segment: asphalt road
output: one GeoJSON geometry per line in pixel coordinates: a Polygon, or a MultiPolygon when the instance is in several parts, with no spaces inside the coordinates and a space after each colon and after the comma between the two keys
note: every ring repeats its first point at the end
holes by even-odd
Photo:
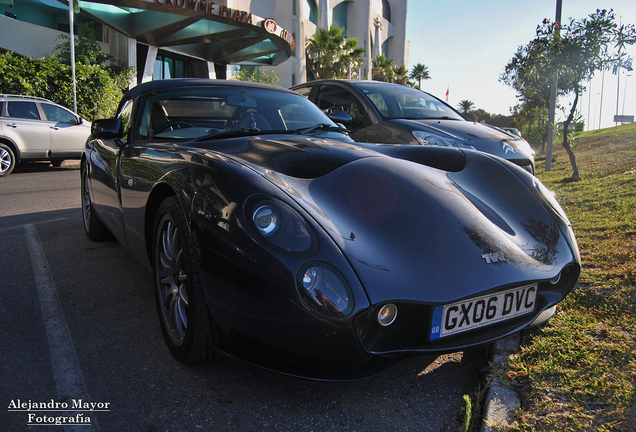
{"type": "Polygon", "coordinates": [[[226,357],[196,366],[185,366],[174,359],[164,345],[154,303],[151,277],[116,241],[93,243],[84,236],[80,208],[78,168],[71,165],[55,168],[43,164],[20,167],[0,181],[0,404],[0,431],[141,431],[447,431],[465,408],[462,395],[476,393],[488,359],[486,348],[434,358],[409,359],[380,376],[363,381],[342,383],[315,382],[279,375],[226,357]],[[50,427],[49,420],[59,418],[91,422],[73,426],[50,427]]]}

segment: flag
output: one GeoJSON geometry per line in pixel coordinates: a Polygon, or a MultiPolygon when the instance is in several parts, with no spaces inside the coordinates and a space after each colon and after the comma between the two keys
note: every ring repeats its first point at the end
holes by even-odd
{"type": "Polygon", "coordinates": [[[81,13],[80,12],[80,7],[79,0],[69,0],[72,2],[73,8],[73,12],[77,14],[81,13]]]}
{"type": "Polygon", "coordinates": [[[447,87],[446,96],[446,102],[448,102],[449,94],[449,87],[447,87]]]}

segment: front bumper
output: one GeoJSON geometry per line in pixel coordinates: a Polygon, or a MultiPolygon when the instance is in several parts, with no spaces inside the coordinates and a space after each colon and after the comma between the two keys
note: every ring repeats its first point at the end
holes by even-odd
{"type": "MultiPolygon", "coordinates": [[[[404,357],[428,355],[437,355],[462,350],[469,347],[488,343],[527,327],[537,325],[536,321],[546,320],[544,312],[550,310],[572,290],[580,274],[580,266],[575,263],[564,268],[558,282],[538,281],[538,293],[534,312],[496,323],[449,336],[431,340],[431,334],[433,311],[440,304],[428,304],[419,302],[399,301],[384,302],[368,309],[356,317],[354,327],[363,350],[371,356],[389,356],[404,357]],[[378,312],[385,303],[394,303],[398,309],[398,315],[394,323],[386,327],[379,324],[377,318],[378,312]]],[[[495,293],[511,287],[501,287],[490,292],[495,293]]]]}

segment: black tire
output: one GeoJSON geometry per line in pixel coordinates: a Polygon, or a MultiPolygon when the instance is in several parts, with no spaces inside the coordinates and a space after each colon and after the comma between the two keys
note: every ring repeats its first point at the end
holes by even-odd
{"type": "Polygon", "coordinates": [[[172,354],[179,360],[185,363],[192,363],[208,360],[215,356],[214,346],[216,341],[200,281],[193,243],[184,212],[178,198],[173,196],[164,200],[158,210],[153,233],[153,266],[156,303],[160,322],[165,341],[172,354]]]}
{"type": "Polygon", "coordinates": [[[100,241],[112,238],[112,235],[108,229],[97,216],[94,211],[90,197],[89,191],[88,174],[88,167],[87,163],[83,163],[81,171],[81,192],[82,210],[85,232],[88,238],[93,241],[100,241]]]}
{"type": "Polygon", "coordinates": [[[11,148],[4,144],[0,144],[0,177],[7,175],[11,173],[15,167],[16,162],[15,155],[11,148]]]}

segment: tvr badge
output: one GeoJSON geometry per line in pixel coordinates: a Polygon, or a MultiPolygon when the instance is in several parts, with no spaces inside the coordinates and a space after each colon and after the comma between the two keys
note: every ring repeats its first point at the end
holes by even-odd
{"type": "Polygon", "coordinates": [[[503,253],[487,253],[481,255],[481,258],[485,259],[486,263],[487,264],[494,263],[505,262],[506,260],[503,253]]]}

